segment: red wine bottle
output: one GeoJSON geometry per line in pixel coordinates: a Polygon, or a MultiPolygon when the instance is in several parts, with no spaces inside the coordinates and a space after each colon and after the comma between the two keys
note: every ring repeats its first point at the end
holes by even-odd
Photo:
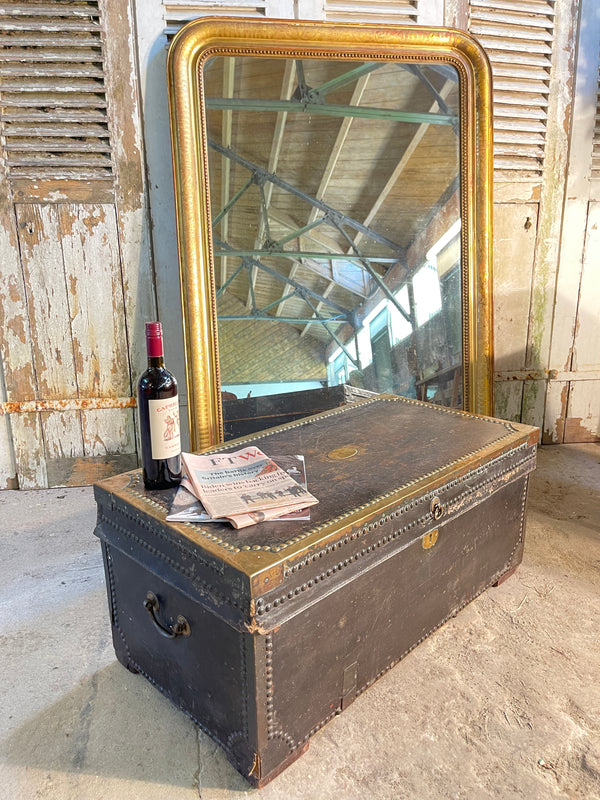
{"type": "Polygon", "coordinates": [[[145,325],[148,362],[148,368],[139,379],[137,388],[138,408],[142,455],[143,479],[146,489],[164,489],[179,485],[181,478],[181,453],[177,383],[175,378],[164,366],[162,327],[160,322],[150,322],[145,325]]]}

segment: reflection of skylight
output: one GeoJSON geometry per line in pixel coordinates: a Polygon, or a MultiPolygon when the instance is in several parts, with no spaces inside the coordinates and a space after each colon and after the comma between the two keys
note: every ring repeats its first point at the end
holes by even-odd
{"type": "MultiPolygon", "coordinates": [[[[390,315],[390,324],[392,345],[407,337],[412,331],[412,326],[410,322],[393,303],[389,303],[390,315]]],[[[410,305],[407,285],[403,285],[394,295],[401,307],[409,315],[410,313],[410,305]]]]}
{"type": "Polygon", "coordinates": [[[362,266],[355,262],[348,260],[303,258],[302,262],[305,267],[312,270],[343,287],[363,297],[367,297],[370,278],[362,266]]]}
{"type": "Polygon", "coordinates": [[[440,285],[436,267],[430,263],[426,263],[422,268],[417,271],[412,280],[413,286],[415,304],[416,320],[418,327],[437,313],[442,308],[440,285]]]}

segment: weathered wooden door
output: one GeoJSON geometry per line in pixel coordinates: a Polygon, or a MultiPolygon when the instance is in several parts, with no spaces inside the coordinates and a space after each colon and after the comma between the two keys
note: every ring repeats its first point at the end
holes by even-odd
{"type": "Polygon", "coordinates": [[[600,42],[600,8],[595,0],[469,0],[468,28],[488,50],[494,73],[495,160],[494,205],[494,281],[496,329],[496,415],[541,426],[543,442],[595,441],[600,437],[600,319],[598,313],[600,288],[593,262],[597,242],[600,130],[593,124],[598,101],[598,74],[600,42]]]}
{"type": "Polygon", "coordinates": [[[546,409],[545,434],[547,440],[562,442],[600,441],[600,275],[598,269],[600,246],[600,107],[599,57],[600,49],[600,7],[595,0],[582,0],[577,64],[575,69],[573,122],[570,139],[566,195],[556,289],[556,296],[549,369],[554,377],[549,387],[546,409]]]}
{"type": "Polygon", "coordinates": [[[145,197],[142,142],[129,6],[125,0],[22,1],[2,0],[0,7],[2,21],[0,63],[1,182],[0,191],[0,487],[30,488],[89,483],[101,475],[137,464],[131,385],[143,363],[143,322],[155,313],[145,197]]]}

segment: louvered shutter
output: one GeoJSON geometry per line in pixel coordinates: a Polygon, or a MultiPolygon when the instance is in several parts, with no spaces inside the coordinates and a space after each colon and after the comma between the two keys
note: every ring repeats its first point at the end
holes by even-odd
{"type": "Polygon", "coordinates": [[[269,0],[239,0],[230,4],[226,4],[204,0],[168,0],[164,4],[164,16],[166,25],[165,32],[169,40],[182,25],[191,20],[196,19],[201,16],[232,16],[255,17],[265,17],[268,13],[269,0]]]}
{"type": "Polygon", "coordinates": [[[102,475],[132,467],[136,462],[131,386],[142,362],[143,321],[155,315],[147,226],[145,192],[130,5],[126,0],[0,0],[0,298],[0,414],[9,420],[0,435],[0,484],[28,488],[88,483],[102,475]]]}
{"type": "Polygon", "coordinates": [[[600,55],[599,53],[598,63],[599,62],[596,99],[596,107],[595,122],[593,138],[592,165],[591,176],[595,199],[600,199],[600,55]]]}
{"type": "Polygon", "coordinates": [[[419,4],[424,5],[427,0],[390,0],[386,1],[376,0],[372,1],[366,0],[325,0],[325,20],[329,22],[374,22],[398,24],[418,22],[419,4]]]}
{"type": "Polygon", "coordinates": [[[0,7],[2,25],[0,57],[0,126],[6,174],[15,189],[24,182],[43,180],[93,181],[113,182],[113,169],[103,68],[104,60],[103,33],[97,0],[73,0],[69,2],[18,2],[14,0],[1,0],[0,7]]]}
{"type": "Polygon", "coordinates": [[[497,181],[504,176],[507,180],[540,181],[543,171],[545,155],[555,17],[555,0],[470,0],[469,30],[485,48],[491,61],[494,81],[494,163],[497,181]]]}

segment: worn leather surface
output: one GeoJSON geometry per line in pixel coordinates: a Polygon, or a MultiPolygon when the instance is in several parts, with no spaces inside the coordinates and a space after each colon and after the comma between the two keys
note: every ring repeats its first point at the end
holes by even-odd
{"type": "MultiPolygon", "coordinates": [[[[383,495],[414,483],[447,467],[467,462],[472,455],[495,443],[501,448],[503,440],[515,432],[509,422],[476,417],[442,407],[408,401],[399,397],[380,398],[340,408],[326,414],[297,421],[293,426],[267,432],[251,439],[226,443],[219,451],[236,450],[253,443],[268,455],[301,454],[305,456],[308,488],[319,500],[319,504],[312,507],[310,521],[273,521],[237,531],[227,524],[211,524],[210,531],[224,541],[242,547],[281,545],[340,515],[372,502],[383,495]],[[344,458],[335,456],[354,451],[355,456],[344,458]]],[[[168,508],[172,499],[170,493],[151,493],[153,501],[168,508]]],[[[142,484],[138,480],[132,488],[139,492],[142,484]]]]}

